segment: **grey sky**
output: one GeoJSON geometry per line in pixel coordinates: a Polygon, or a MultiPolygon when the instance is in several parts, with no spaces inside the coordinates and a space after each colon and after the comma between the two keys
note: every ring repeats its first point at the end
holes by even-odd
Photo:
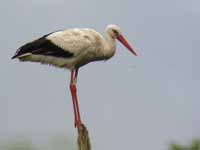
{"type": "Polygon", "coordinates": [[[102,33],[106,25],[111,23],[118,24],[127,38],[134,46],[139,55],[138,57],[132,56],[122,45],[118,44],[118,51],[114,58],[106,62],[91,63],[80,70],[78,85],[79,102],[83,120],[89,128],[92,139],[93,149],[97,150],[108,149],[113,150],[130,149],[145,149],[156,150],[167,149],[167,144],[172,140],[180,141],[184,142],[200,135],[199,105],[200,73],[199,69],[200,59],[199,31],[200,22],[199,18],[200,16],[199,1],[173,0],[164,1],[158,0],[144,1],[146,0],[125,0],[121,1],[111,0],[103,0],[99,1],[89,0],[80,1],[76,0],[71,1],[65,0],[44,0],[24,1],[9,0],[0,2],[0,13],[1,23],[0,34],[1,52],[0,59],[1,69],[0,88],[1,86],[0,99],[0,116],[1,120],[0,129],[0,136],[3,138],[8,135],[22,134],[33,135],[62,133],[73,137],[75,133],[73,126],[73,114],[71,98],[68,87],[69,81],[69,72],[67,71],[33,63],[21,63],[9,60],[19,46],[42,35],[56,30],[73,27],[89,27],[94,28],[102,33]]]}

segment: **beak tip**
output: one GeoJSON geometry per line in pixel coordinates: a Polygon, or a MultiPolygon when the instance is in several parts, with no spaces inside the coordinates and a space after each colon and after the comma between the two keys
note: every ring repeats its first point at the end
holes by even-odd
{"type": "Polygon", "coordinates": [[[117,38],[128,50],[136,56],[139,56],[137,54],[133,49],[122,35],[119,35],[117,38]]]}
{"type": "Polygon", "coordinates": [[[132,50],[131,52],[136,56],[138,56],[138,54],[134,51],[132,50]]]}

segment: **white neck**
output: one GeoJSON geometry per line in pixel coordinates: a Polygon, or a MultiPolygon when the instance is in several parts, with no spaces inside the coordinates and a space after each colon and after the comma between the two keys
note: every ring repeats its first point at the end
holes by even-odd
{"type": "Polygon", "coordinates": [[[106,59],[108,59],[114,55],[115,54],[116,46],[115,38],[111,37],[111,36],[107,31],[105,34],[105,38],[104,49],[103,54],[106,59]]]}

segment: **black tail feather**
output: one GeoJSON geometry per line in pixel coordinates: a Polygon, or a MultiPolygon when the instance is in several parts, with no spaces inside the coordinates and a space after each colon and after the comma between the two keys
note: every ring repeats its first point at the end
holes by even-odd
{"type": "Polygon", "coordinates": [[[15,54],[12,58],[13,59],[18,57],[27,53],[31,53],[35,50],[40,48],[40,46],[41,48],[43,44],[44,45],[46,40],[43,36],[42,38],[35,40],[26,44],[22,46],[17,50],[15,54]]]}
{"type": "Polygon", "coordinates": [[[68,58],[73,57],[73,53],[70,52],[61,48],[53,43],[49,40],[45,38],[47,36],[43,36],[43,37],[36,40],[28,43],[22,46],[18,49],[16,53],[12,58],[13,59],[14,59],[27,53],[29,53],[37,55],[44,55],[58,57],[68,58]]]}
{"type": "Polygon", "coordinates": [[[14,59],[18,57],[19,56],[15,55],[10,59],[14,59]]]}

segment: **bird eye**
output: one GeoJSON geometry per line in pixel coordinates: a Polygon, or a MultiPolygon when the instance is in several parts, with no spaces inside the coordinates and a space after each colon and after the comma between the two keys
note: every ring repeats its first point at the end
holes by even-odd
{"type": "Polygon", "coordinates": [[[117,30],[113,29],[111,30],[115,33],[114,34],[118,35],[119,34],[117,30]]]}

